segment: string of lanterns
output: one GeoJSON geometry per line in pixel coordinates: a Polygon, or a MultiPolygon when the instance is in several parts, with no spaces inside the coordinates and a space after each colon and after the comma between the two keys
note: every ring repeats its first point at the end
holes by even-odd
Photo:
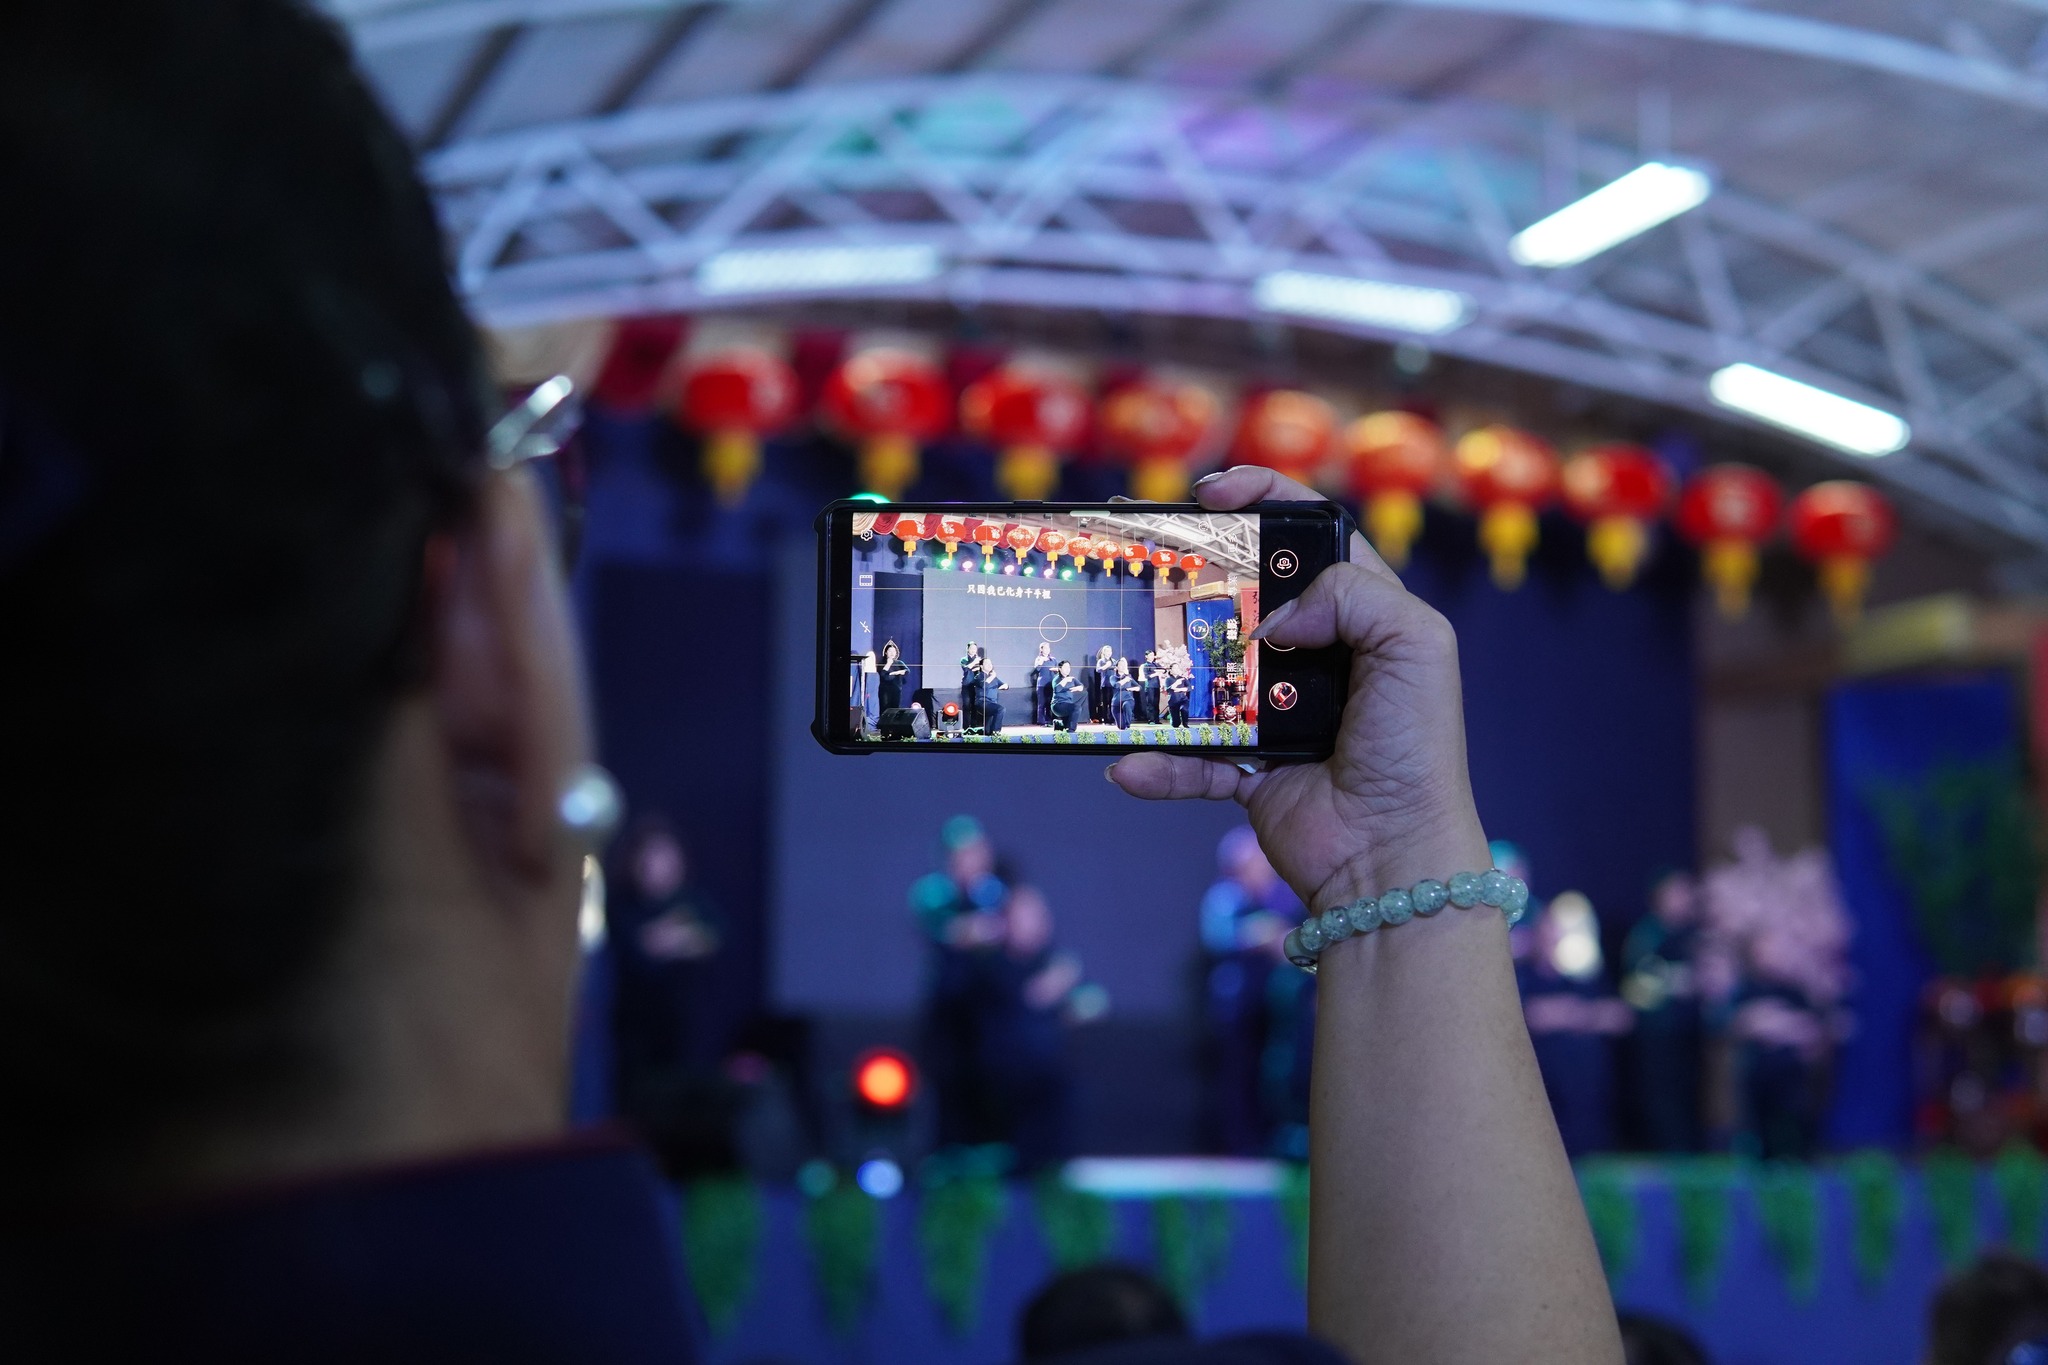
{"type": "MultiPolygon", "coordinates": [[[[1274,387],[1245,395],[1228,442],[1232,461],[1261,465],[1355,501],[1373,545],[1396,570],[1405,567],[1431,498],[1460,506],[1478,517],[1478,541],[1502,590],[1520,587],[1546,511],[1557,505],[1586,528],[1588,556],[1610,589],[1631,586],[1665,519],[1701,553],[1703,571],[1723,615],[1736,619],[1747,612],[1761,549],[1782,531],[1812,565],[1839,621],[1856,618],[1874,565],[1896,538],[1896,515],[1882,493],[1848,479],[1815,485],[1789,500],[1772,476],[1747,465],[1719,463],[1684,482],[1657,452],[1629,443],[1600,443],[1564,458],[1539,436],[1505,424],[1481,426],[1453,440],[1431,418],[1410,411],[1375,411],[1342,426],[1331,404],[1314,394],[1274,387]]],[[[818,398],[819,425],[857,446],[860,484],[885,499],[898,500],[919,476],[920,448],[957,427],[997,448],[997,485],[1013,500],[1040,501],[1053,494],[1062,460],[1091,447],[1127,466],[1133,496],[1158,502],[1187,499],[1191,465],[1221,437],[1222,403],[1204,386],[1152,376],[1135,376],[1096,397],[1074,379],[1046,367],[1003,363],[965,386],[956,405],[941,367],[911,351],[877,346],[843,358],[829,373],[818,398]]],[[[710,488],[728,506],[741,500],[761,469],[759,442],[791,427],[799,417],[800,385],[789,363],[760,347],[731,347],[701,358],[683,374],[678,417],[703,438],[702,468],[710,488]]],[[[1148,562],[1145,548],[1037,531],[1029,548],[1001,538],[1012,529],[983,524],[958,528],[986,554],[1003,545],[1105,564],[1148,562]]],[[[911,518],[891,525],[940,539],[951,555],[959,539],[911,518]]]]}
{"type": "Polygon", "coordinates": [[[961,569],[997,572],[1000,550],[1011,550],[1014,563],[1000,566],[1003,573],[1033,575],[1037,567],[1026,562],[1033,552],[1046,556],[1045,576],[1070,577],[1093,557],[1106,573],[1115,573],[1119,565],[1134,576],[1149,566],[1163,574],[1177,571],[1192,576],[1208,565],[1207,556],[1158,544],[1060,531],[1023,522],[1000,522],[946,514],[879,511],[856,516],[854,533],[894,540],[905,557],[917,557],[926,541],[936,541],[945,553],[940,565],[950,567],[963,544],[972,544],[979,553],[979,560],[961,559],[961,569]],[[1072,556],[1073,568],[1062,572],[1056,568],[1062,556],[1072,556]]]}

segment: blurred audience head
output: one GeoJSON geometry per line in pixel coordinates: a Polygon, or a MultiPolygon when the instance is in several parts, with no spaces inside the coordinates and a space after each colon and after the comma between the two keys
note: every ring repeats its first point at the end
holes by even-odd
{"type": "Polygon", "coordinates": [[[990,874],[994,868],[995,856],[994,849],[980,821],[971,816],[962,814],[949,818],[941,828],[940,848],[946,871],[956,884],[967,888],[990,874]]]}
{"type": "Polygon", "coordinates": [[[634,889],[645,902],[654,903],[665,901],[679,891],[687,879],[687,856],[681,842],[665,818],[651,817],[637,827],[627,846],[627,859],[634,889]]]}
{"type": "Polygon", "coordinates": [[[1623,1311],[1618,1316],[1626,1365],[1710,1365],[1708,1357],[1691,1335],[1677,1325],[1651,1315],[1623,1311]]]}
{"type": "Polygon", "coordinates": [[[2017,1346],[2048,1335],[2048,1270],[2009,1253],[1989,1253],[1940,1286],[1929,1309],[1927,1365],[2005,1365],[2017,1346]]]}
{"type": "Polygon", "coordinates": [[[0,9],[0,139],[17,194],[0,224],[0,633],[17,665],[0,671],[0,727],[0,765],[18,790],[0,837],[10,888],[0,903],[0,1086],[18,1119],[0,1126],[0,1204],[117,1202],[153,1192],[531,1133],[562,1071],[580,859],[555,817],[563,784],[587,752],[568,628],[537,497],[521,480],[486,477],[480,456],[493,402],[478,340],[450,285],[437,218],[403,140],[352,66],[347,40],[309,5],[278,0],[156,0],[107,12],[61,0],[23,0],[0,9]],[[509,1104],[452,1078],[479,1033],[539,1009],[493,1042],[531,1094],[509,1104]],[[415,1046],[421,1026],[463,1039],[439,1054],[415,1046]],[[122,856],[104,857],[104,827],[123,828],[122,856]]]}
{"type": "Polygon", "coordinates": [[[1156,1279],[1137,1267],[1112,1262],[1058,1275],[1039,1290],[1025,1307],[1019,1323],[1019,1351],[1025,1361],[1043,1360],[1094,1347],[1151,1338],[1184,1339],[1190,1335],[1186,1319],[1169,1292],[1156,1279]]]}
{"type": "Polygon", "coordinates": [[[1655,880],[1652,891],[1652,911],[1663,924],[1674,929],[1687,928],[1698,922],[1701,914],[1700,889],[1697,879],[1684,871],[1668,870],[1655,880]]]}
{"type": "Polygon", "coordinates": [[[1248,826],[1238,826],[1228,831],[1219,842],[1217,856],[1219,873],[1256,895],[1275,886],[1279,879],[1259,843],[1255,832],[1248,826]]]}

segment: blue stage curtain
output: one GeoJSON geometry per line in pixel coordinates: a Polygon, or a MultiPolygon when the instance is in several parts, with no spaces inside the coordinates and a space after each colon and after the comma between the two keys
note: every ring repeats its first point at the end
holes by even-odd
{"type": "Polygon", "coordinates": [[[1889,866],[1882,833],[1866,801],[1871,786],[1914,780],[1944,761],[2001,758],[2019,765],[2018,699],[2010,676],[1994,673],[1935,681],[1862,683],[1840,686],[1828,698],[1827,768],[1832,853],[1854,928],[1850,957],[1856,972],[1856,1031],[1838,1054],[1827,1138],[1832,1145],[1902,1144],[1911,1133],[1910,1045],[1916,1002],[1933,970],[1912,928],[1912,911],[1889,866]]]}

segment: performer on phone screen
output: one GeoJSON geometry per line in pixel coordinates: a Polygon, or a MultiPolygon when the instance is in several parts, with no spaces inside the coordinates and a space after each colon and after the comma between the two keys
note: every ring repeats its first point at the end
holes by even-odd
{"type": "Polygon", "coordinates": [[[1177,664],[1174,669],[1168,695],[1171,724],[1177,727],[1186,727],[1189,723],[1189,708],[1192,689],[1190,670],[1184,665],[1177,664]]]}
{"type": "Polygon", "coordinates": [[[1003,723],[1004,709],[999,694],[1008,685],[998,676],[995,662],[988,658],[984,647],[981,651],[978,663],[978,713],[984,733],[991,735],[999,734],[1003,723]]]}
{"type": "Polygon", "coordinates": [[[884,643],[878,668],[879,707],[882,711],[901,708],[904,704],[904,692],[909,672],[908,666],[902,661],[900,648],[893,639],[884,643]]]}
{"type": "Polygon", "coordinates": [[[978,727],[977,706],[980,693],[979,682],[979,647],[970,640],[960,661],[961,675],[958,699],[963,729],[978,727]]]}
{"type": "Polygon", "coordinates": [[[1116,671],[1111,684],[1112,691],[1111,698],[1112,721],[1119,729],[1128,730],[1133,723],[1137,695],[1139,686],[1131,671],[1129,659],[1120,657],[1116,662],[1116,671]]]}
{"type": "Polygon", "coordinates": [[[1058,662],[1052,706],[1055,728],[1074,732],[1087,714],[1088,692],[1086,685],[1075,674],[1071,661],[1062,660],[1058,662]]]}
{"type": "Polygon", "coordinates": [[[1099,649],[1091,670],[1092,693],[1091,719],[1097,723],[1109,723],[1111,716],[1111,704],[1114,693],[1114,676],[1115,670],[1111,646],[1103,645],[1099,649]]]}
{"type": "Polygon", "coordinates": [[[1147,650],[1134,671],[1134,679],[1137,685],[1135,721],[1141,724],[1153,724],[1158,720],[1157,690],[1158,657],[1156,650],[1147,650]]]}
{"type": "Polygon", "coordinates": [[[1030,674],[1033,700],[1033,724],[1047,727],[1053,724],[1052,710],[1054,686],[1059,671],[1051,656],[1051,644],[1041,640],[1030,674]]]}

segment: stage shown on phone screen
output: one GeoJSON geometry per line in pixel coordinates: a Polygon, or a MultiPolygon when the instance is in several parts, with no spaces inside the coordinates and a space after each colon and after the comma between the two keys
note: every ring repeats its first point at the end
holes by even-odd
{"type": "Polygon", "coordinates": [[[1248,746],[1257,743],[1257,646],[1247,639],[1259,616],[1259,516],[1248,514],[1158,514],[1131,512],[1046,513],[1022,522],[926,513],[862,512],[853,517],[849,699],[863,721],[860,739],[877,743],[1200,745],[1248,746]]]}

